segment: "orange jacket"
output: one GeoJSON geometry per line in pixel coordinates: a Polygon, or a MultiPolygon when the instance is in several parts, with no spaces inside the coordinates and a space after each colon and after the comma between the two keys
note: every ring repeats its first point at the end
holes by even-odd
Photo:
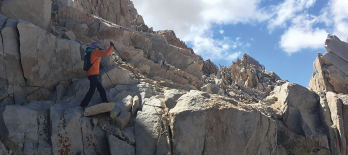
{"type": "Polygon", "coordinates": [[[86,75],[87,77],[93,75],[99,75],[100,59],[100,57],[106,57],[111,54],[112,50],[113,50],[113,46],[110,46],[107,50],[106,52],[100,51],[101,50],[96,50],[96,49],[92,51],[90,59],[90,61],[92,65],[90,69],[86,72],[86,75]]]}

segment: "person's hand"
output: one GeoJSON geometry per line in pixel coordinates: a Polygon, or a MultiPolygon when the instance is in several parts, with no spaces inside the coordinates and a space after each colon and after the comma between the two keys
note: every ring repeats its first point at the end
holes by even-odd
{"type": "Polygon", "coordinates": [[[114,48],[114,43],[110,42],[110,46],[113,46],[114,48]]]}

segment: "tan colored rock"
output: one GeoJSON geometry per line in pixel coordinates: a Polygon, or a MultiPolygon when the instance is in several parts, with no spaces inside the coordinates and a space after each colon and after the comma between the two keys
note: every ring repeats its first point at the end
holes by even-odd
{"type": "Polygon", "coordinates": [[[112,135],[109,135],[108,137],[108,141],[111,155],[118,155],[122,154],[126,155],[135,155],[135,151],[134,147],[128,144],[127,142],[123,141],[112,135]]]}
{"type": "Polygon", "coordinates": [[[128,4],[128,0],[107,0],[97,3],[95,2],[97,1],[81,0],[75,0],[74,3],[74,7],[79,10],[86,13],[95,15],[104,19],[111,22],[127,28],[131,28],[131,16],[129,12],[128,4]]]}
{"type": "Polygon", "coordinates": [[[86,108],[84,112],[84,115],[85,117],[94,115],[102,113],[109,112],[115,107],[115,103],[100,103],[102,104],[98,104],[94,106],[86,108]]]}
{"type": "Polygon", "coordinates": [[[73,7],[63,6],[58,12],[58,18],[61,19],[70,19],[82,24],[84,23],[88,25],[90,28],[91,24],[95,21],[95,18],[93,16],[78,10],[73,7]]]}
{"type": "Polygon", "coordinates": [[[187,44],[186,46],[185,42],[181,41],[180,39],[176,37],[175,32],[172,30],[165,30],[163,31],[157,31],[157,34],[159,34],[163,36],[167,41],[169,44],[182,48],[187,49],[187,44]]]}
{"type": "Polygon", "coordinates": [[[325,47],[329,53],[334,53],[338,56],[345,60],[347,63],[348,61],[348,52],[346,52],[348,48],[348,43],[346,43],[340,40],[337,36],[329,34],[325,42],[325,47]]]}
{"type": "Polygon", "coordinates": [[[338,131],[340,140],[340,153],[342,154],[346,154],[346,145],[345,130],[343,122],[344,122],[343,118],[342,107],[343,106],[341,101],[337,95],[335,93],[331,92],[327,92],[326,95],[327,100],[331,115],[331,119],[333,123],[336,127],[338,131]]]}
{"type": "Polygon", "coordinates": [[[218,152],[222,154],[259,154],[276,154],[277,152],[276,135],[277,129],[275,121],[263,115],[257,111],[240,110],[238,107],[226,106],[232,103],[225,102],[219,98],[211,97],[206,93],[196,91],[192,91],[182,96],[181,96],[175,108],[170,110],[173,147],[174,154],[213,154],[218,152]],[[221,135],[222,132],[227,135],[221,135]],[[239,133],[245,133],[245,135],[241,134],[239,133]]]}
{"type": "Polygon", "coordinates": [[[116,86],[118,84],[133,84],[137,82],[136,80],[132,79],[131,78],[129,71],[115,66],[110,66],[112,67],[104,67],[104,68],[100,70],[101,82],[105,89],[111,88],[116,86]]]}
{"type": "Polygon", "coordinates": [[[134,118],[136,114],[140,105],[140,103],[138,95],[135,95],[133,99],[132,110],[132,115],[134,118]]]}
{"type": "Polygon", "coordinates": [[[76,42],[64,39],[57,38],[51,34],[44,30],[28,22],[21,20],[17,26],[20,38],[21,63],[24,64],[22,67],[26,79],[26,83],[30,86],[41,87],[51,90],[55,88],[56,84],[60,82],[60,81],[69,80],[73,78],[81,78],[86,76],[83,70],[81,70],[81,62],[80,48],[80,44],[76,42]]]}
{"type": "Polygon", "coordinates": [[[320,123],[318,107],[319,107],[318,100],[319,99],[316,93],[311,91],[306,88],[299,85],[287,82],[281,86],[276,87],[271,94],[273,93],[276,98],[277,96],[277,104],[281,105],[282,116],[282,120],[288,129],[296,133],[307,137],[311,136],[317,132],[317,128],[321,128],[321,123],[320,123]]]}
{"type": "Polygon", "coordinates": [[[327,76],[329,77],[328,80],[328,82],[332,85],[333,89],[336,93],[342,93],[347,94],[348,92],[348,76],[344,73],[341,71],[336,67],[332,65],[329,66],[325,68],[328,74],[327,76]]]}
{"type": "Polygon", "coordinates": [[[208,75],[213,74],[215,74],[216,75],[219,70],[217,66],[212,62],[211,62],[209,58],[208,60],[204,61],[202,70],[204,74],[208,75]]]}
{"type": "Polygon", "coordinates": [[[18,20],[20,19],[28,21],[38,26],[43,29],[47,30],[49,27],[50,22],[51,18],[51,9],[52,3],[51,5],[51,0],[29,0],[25,1],[17,0],[4,0],[2,3],[1,9],[1,13],[6,16],[12,19],[18,20]]]}
{"type": "Polygon", "coordinates": [[[120,129],[124,129],[129,122],[131,117],[131,113],[127,111],[123,111],[119,114],[120,115],[116,117],[115,122],[116,120],[116,125],[120,127],[120,129]]]}
{"type": "Polygon", "coordinates": [[[63,35],[64,38],[75,41],[76,40],[76,36],[75,35],[72,31],[67,31],[69,32],[65,32],[63,35]]]}
{"type": "Polygon", "coordinates": [[[326,66],[327,65],[333,65],[339,69],[341,71],[348,75],[348,68],[344,67],[347,66],[348,66],[348,62],[347,62],[333,53],[326,53],[321,57],[320,58],[326,66]]]}

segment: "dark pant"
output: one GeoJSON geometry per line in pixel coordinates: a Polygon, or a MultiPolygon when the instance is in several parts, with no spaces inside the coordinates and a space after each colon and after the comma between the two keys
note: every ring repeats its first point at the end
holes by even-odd
{"type": "Polygon", "coordinates": [[[106,97],[106,93],[104,88],[97,78],[98,75],[90,75],[92,76],[88,76],[88,78],[90,82],[90,86],[89,90],[83,100],[80,105],[82,107],[86,107],[89,103],[91,99],[94,94],[95,90],[96,87],[100,94],[100,98],[101,97],[103,103],[107,103],[108,102],[106,97]]]}

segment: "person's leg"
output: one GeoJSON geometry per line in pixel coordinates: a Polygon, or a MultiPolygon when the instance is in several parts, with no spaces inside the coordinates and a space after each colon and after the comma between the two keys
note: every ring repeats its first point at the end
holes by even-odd
{"type": "Polygon", "coordinates": [[[98,75],[90,75],[92,76],[88,76],[88,78],[90,82],[90,86],[89,90],[82,101],[80,105],[80,107],[86,107],[89,103],[95,91],[95,89],[97,85],[96,80],[98,83],[97,76],[98,75]]]}
{"type": "Polygon", "coordinates": [[[100,82],[98,81],[100,80],[97,80],[96,85],[97,89],[99,92],[100,96],[102,100],[102,103],[108,103],[107,97],[106,96],[106,92],[104,88],[100,82]]]}

